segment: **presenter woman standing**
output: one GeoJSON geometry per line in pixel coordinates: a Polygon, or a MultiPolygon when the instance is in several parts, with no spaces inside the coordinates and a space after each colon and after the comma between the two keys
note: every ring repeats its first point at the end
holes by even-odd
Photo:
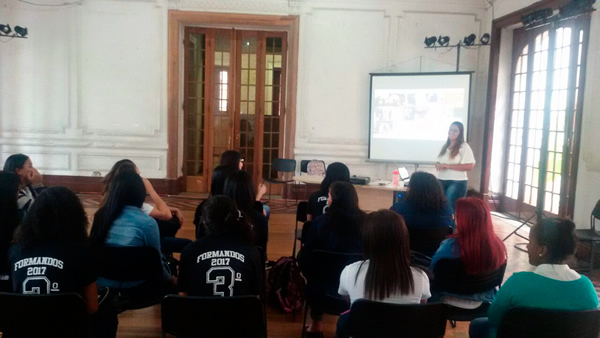
{"type": "Polygon", "coordinates": [[[464,125],[460,122],[456,121],[451,124],[448,133],[448,138],[439,155],[435,165],[436,169],[439,173],[438,178],[444,189],[445,195],[452,210],[454,211],[456,200],[466,195],[468,179],[466,172],[472,170],[475,164],[475,161],[472,150],[468,144],[464,141],[464,125]]]}

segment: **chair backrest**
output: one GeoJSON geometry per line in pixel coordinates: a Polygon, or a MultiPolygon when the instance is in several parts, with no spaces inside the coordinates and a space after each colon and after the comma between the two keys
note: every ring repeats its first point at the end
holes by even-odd
{"type": "Polygon", "coordinates": [[[439,291],[443,291],[456,294],[467,295],[474,294],[487,291],[500,286],[502,283],[506,268],[506,262],[497,270],[474,275],[466,272],[462,259],[441,259],[436,264],[434,268],[434,279],[432,282],[432,289],[439,291]]]}
{"type": "Polygon", "coordinates": [[[596,309],[583,311],[568,311],[550,310],[527,308],[514,308],[506,313],[499,328],[497,337],[506,337],[517,338],[524,337],[542,337],[546,338],[555,337],[564,337],[595,338],[600,337],[600,310],[596,309]]]}
{"type": "Polygon", "coordinates": [[[296,161],[292,159],[284,159],[276,158],[278,159],[274,159],[272,165],[272,169],[278,172],[282,172],[284,173],[291,172],[295,172],[296,165],[296,161]]]}
{"type": "Polygon", "coordinates": [[[441,303],[421,304],[395,304],[359,299],[352,304],[350,312],[349,325],[347,334],[355,338],[376,337],[443,337],[446,329],[445,305],[441,303]]]}
{"type": "MultiPolygon", "coordinates": [[[[312,262],[315,262],[314,272],[314,276],[318,276],[318,281],[313,282],[322,283],[332,290],[336,290],[336,295],[339,286],[340,276],[342,271],[346,266],[362,259],[362,253],[343,253],[320,250],[314,250],[312,262]]],[[[314,281],[309,281],[310,283],[314,281]]]]}
{"type": "Polygon", "coordinates": [[[0,293],[0,332],[7,336],[34,337],[84,337],[88,328],[88,316],[85,304],[80,295],[73,293],[38,295],[29,295],[6,293],[0,293]]]}
{"type": "Polygon", "coordinates": [[[591,229],[595,231],[596,230],[595,225],[595,221],[596,219],[600,219],[600,201],[599,199],[591,214],[591,229]]]}
{"type": "Polygon", "coordinates": [[[308,173],[308,163],[312,160],[301,160],[300,165],[300,173],[308,173]]]}
{"type": "Polygon", "coordinates": [[[326,166],[324,161],[320,160],[311,160],[307,165],[307,173],[308,175],[319,176],[325,176],[326,172],[326,166]]]}
{"type": "Polygon", "coordinates": [[[448,237],[453,231],[452,227],[433,227],[429,228],[423,227],[408,227],[410,242],[410,246],[411,250],[418,252],[431,257],[438,249],[442,241],[448,237]]]}
{"type": "Polygon", "coordinates": [[[306,201],[302,201],[298,203],[296,217],[296,222],[303,222],[303,223],[307,221],[308,209],[308,202],[306,201]]]}
{"type": "Polygon", "coordinates": [[[105,246],[95,253],[99,277],[119,281],[159,280],[161,280],[163,275],[162,261],[159,251],[152,247],[129,247],[105,246]]]}
{"type": "Polygon", "coordinates": [[[265,321],[262,304],[258,296],[212,297],[199,297],[168,295],[162,300],[161,311],[163,333],[168,333],[176,336],[197,337],[266,337],[265,321]]]}

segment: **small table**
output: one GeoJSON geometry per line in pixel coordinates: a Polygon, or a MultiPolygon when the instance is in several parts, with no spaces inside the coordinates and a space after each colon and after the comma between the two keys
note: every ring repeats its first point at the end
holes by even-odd
{"type": "MultiPolygon", "coordinates": [[[[407,190],[403,184],[394,186],[388,181],[377,180],[369,183],[368,185],[354,185],[356,189],[359,200],[359,207],[365,211],[376,211],[380,209],[389,209],[392,205],[394,201],[394,197],[398,192],[402,192],[407,190]]],[[[305,175],[303,176],[294,176],[293,180],[300,183],[320,185],[324,177],[311,175],[305,175]]]]}

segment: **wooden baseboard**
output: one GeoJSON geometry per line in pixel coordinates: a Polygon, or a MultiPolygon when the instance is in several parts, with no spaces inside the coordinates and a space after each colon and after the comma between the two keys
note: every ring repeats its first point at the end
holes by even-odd
{"type": "MultiPolygon", "coordinates": [[[[72,190],[77,193],[101,193],[103,189],[102,181],[102,177],[74,176],[45,175],[43,181],[44,185],[49,186],[64,186],[72,190]]],[[[163,195],[176,195],[182,192],[182,178],[176,179],[149,179],[158,194],[163,195]]]]}

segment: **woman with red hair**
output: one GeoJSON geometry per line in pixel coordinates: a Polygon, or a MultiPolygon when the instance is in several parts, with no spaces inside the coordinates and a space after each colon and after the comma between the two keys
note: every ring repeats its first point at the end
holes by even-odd
{"type": "MultiPolygon", "coordinates": [[[[457,200],[455,212],[456,220],[456,232],[448,239],[442,242],[441,246],[433,257],[429,270],[433,272],[436,264],[441,259],[461,259],[467,273],[474,275],[497,270],[506,263],[507,255],[505,245],[495,234],[489,208],[485,202],[476,198],[468,197],[457,200]]],[[[443,293],[434,294],[431,300],[439,300],[454,306],[465,308],[476,308],[484,302],[491,302],[494,298],[497,290],[495,288],[485,292],[469,295],[458,295],[443,293]]]]}

